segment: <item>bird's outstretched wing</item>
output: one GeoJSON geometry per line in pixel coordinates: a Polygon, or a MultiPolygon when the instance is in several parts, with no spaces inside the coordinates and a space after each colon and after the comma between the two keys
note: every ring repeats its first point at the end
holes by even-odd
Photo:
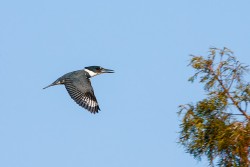
{"type": "Polygon", "coordinates": [[[84,84],[82,80],[75,79],[77,80],[69,79],[65,79],[64,86],[65,84],[66,89],[73,100],[79,105],[86,109],[92,113],[98,113],[98,112],[100,109],[92,87],[89,79],[88,78],[86,83],[85,81],[84,84]]]}

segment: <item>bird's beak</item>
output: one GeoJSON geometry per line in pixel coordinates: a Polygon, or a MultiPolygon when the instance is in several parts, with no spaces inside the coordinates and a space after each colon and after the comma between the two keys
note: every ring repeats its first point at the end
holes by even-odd
{"type": "Polygon", "coordinates": [[[114,73],[114,70],[106,69],[102,69],[101,72],[104,73],[114,73]]]}

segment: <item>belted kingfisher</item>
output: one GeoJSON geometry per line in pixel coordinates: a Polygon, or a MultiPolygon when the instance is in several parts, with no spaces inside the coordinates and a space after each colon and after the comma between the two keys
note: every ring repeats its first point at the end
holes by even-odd
{"type": "Polygon", "coordinates": [[[70,72],[62,76],[55,81],[51,84],[46,87],[42,88],[45,89],[51,86],[64,84],[66,89],[71,97],[77,104],[86,109],[92,113],[97,113],[100,109],[96,98],[94,94],[94,91],[91,85],[90,78],[103,73],[114,73],[114,71],[109,69],[106,69],[102,67],[98,66],[88,66],[90,67],[86,67],[82,70],[81,70],[70,72]]]}

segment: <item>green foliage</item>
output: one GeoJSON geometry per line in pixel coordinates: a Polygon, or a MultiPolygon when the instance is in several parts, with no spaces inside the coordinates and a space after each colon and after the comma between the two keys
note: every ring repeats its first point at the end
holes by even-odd
{"type": "Polygon", "coordinates": [[[204,89],[207,95],[206,98],[193,104],[180,105],[180,109],[179,114],[182,118],[179,142],[186,150],[189,153],[199,160],[204,156],[209,160],[210,166],[214,166],[215,161],[217,166],[225,167],[229,167],[233,166],[238,167],[246,167],[250,166],[250,146],[250,117],[247,112],[247,107],[250,100],[250,84],[243,81],[243,76],[248,70],[248,68],[242,64],[233,56],[233,52],[226,48],[221,49],[211,48],[208,57],[196,56],[192,56],[190,63],[190,66],[195,69],[195,74],[189,78],[189,81],[193,82],[197,80],[204,85],[204,89]]]}

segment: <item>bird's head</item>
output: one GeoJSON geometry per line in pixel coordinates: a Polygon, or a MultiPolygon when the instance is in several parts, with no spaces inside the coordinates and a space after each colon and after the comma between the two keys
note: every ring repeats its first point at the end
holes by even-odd
{"type": "Polygon", "coordinates": [[[109,69],[106,69],[102,67],[98,66],[88,66],[90,67],[85,67],[84,71],[88,73],[90,77],[92,77],[100,74],[107,73],[114,73],[114,71],[109,69]]]}

